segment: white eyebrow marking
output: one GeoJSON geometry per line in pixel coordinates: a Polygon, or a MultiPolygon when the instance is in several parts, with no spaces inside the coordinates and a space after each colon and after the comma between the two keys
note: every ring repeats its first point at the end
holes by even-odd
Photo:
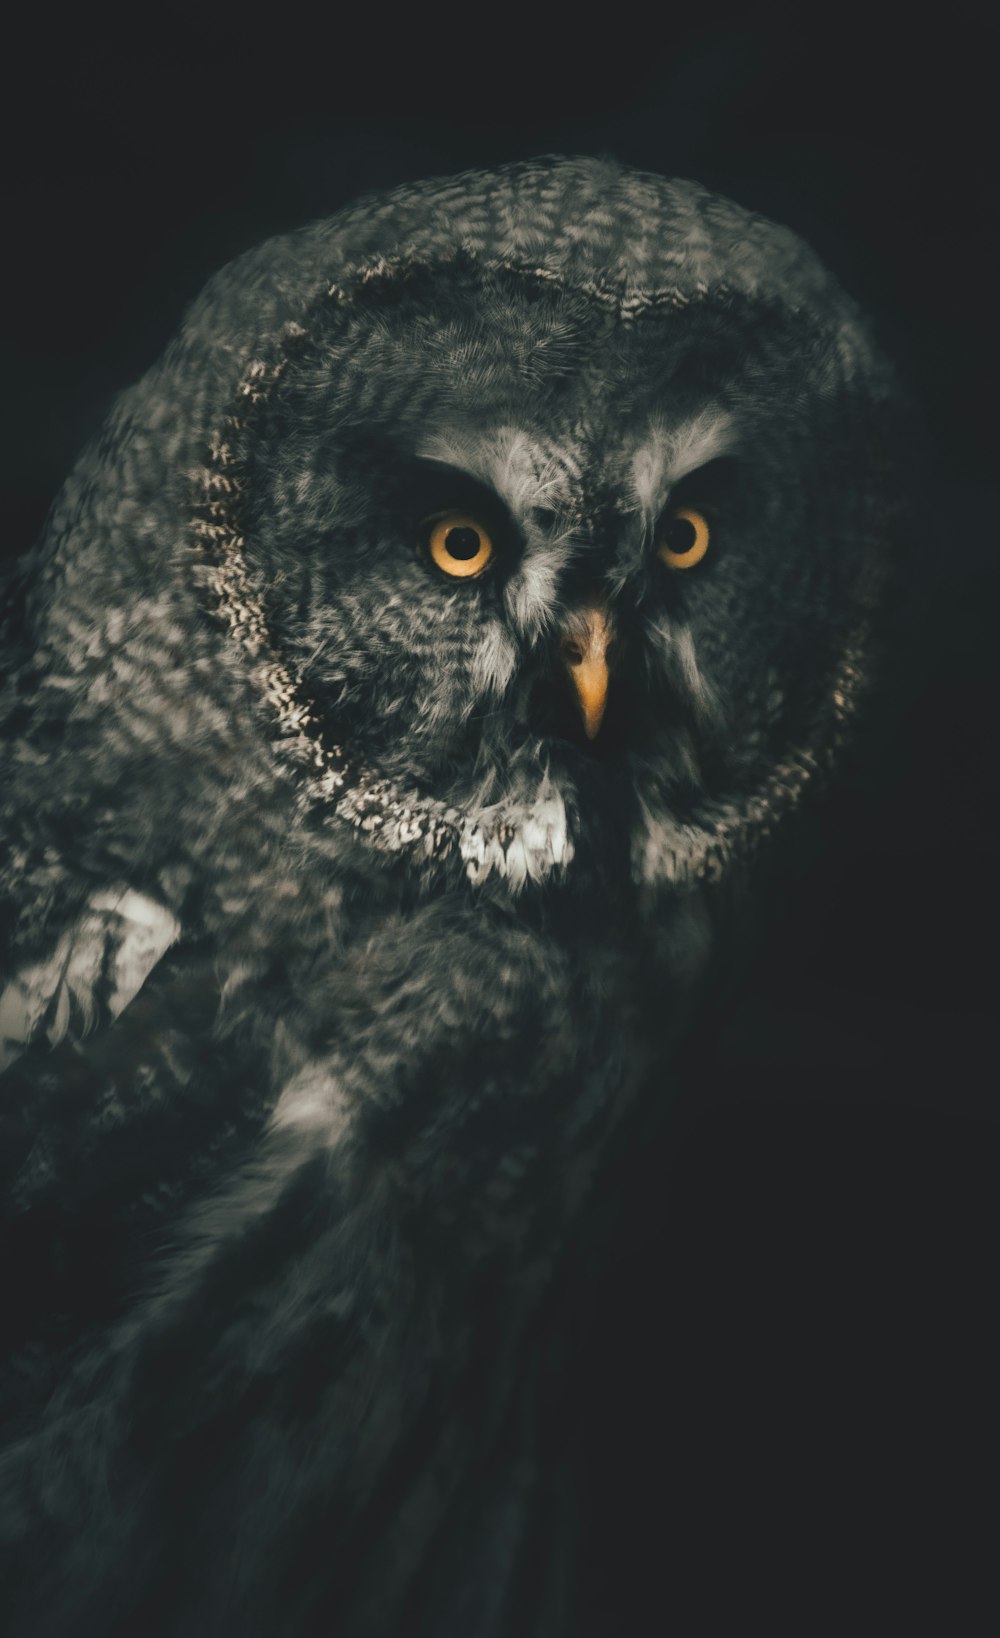
{"type": "Polygon", "coordinates": [[[636,499],[642,511],[651,518],[660,511],[667,491],[684,476],[732,449],[736,442],[736,429],[731,414],[719,406],[711,406],[678,426],[669,428],[660,423],[654,426],[649,438],[635,450],[632,462],[632,480],[636,499]]]}
{"type": "Polygon", "coordinates": [[[569,463],[556,459],[551,451],[517,426],[500,426],[472,436],[453,430],[435,434],[417,447],[415,453],[420,458],[444,462],[489,485],[505,503],[514,517],[521,521],[536,507],[553,508],[566,499],[566,482],[569,463]]]}
{"type": "Polygon", "coordinates": [[[537,638],[552,622],[556,613],[559,576],[572,555],[572,537],[568,533],[563,537],[528,545],[518,569],[509,581],[504,593],[504,603],[509,615],[523,636],[537,638]]]}

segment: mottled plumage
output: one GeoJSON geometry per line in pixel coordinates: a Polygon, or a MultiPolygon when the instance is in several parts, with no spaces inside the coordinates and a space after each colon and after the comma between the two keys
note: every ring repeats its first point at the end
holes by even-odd
{"type": "Polygon", "coordinates": [[[252,251],[214,278],[161,362],[127,395],[72,474],[12,591],[0,790],[0,891],[6,915],[0,1019],[11,1268],[0,1527],[10,1562],[10,1631],[28,1634],[502,1634],[577,1632],[571,1524],[552,1498],[560,1476],[539,1463],[531,1407],[549,1283],[615,1135],[753,915],[773,837],[835,765],[861,696],[895,513],[893,384],[852,304],[795,236],[697,188],[589,160],[552,160],[406,187],[252,251]],[[459,519],[444,573],[434,555],[434,519],[459,519]],[[710,541],[704,561],[685,567],[694,517],[710,541]],[[465,571],[483,537],[493,552],[481,574],[465,571]]]}

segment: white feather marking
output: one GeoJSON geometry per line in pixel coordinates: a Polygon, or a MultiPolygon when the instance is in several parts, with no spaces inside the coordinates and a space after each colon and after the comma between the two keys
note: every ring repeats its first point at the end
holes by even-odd
{"type": "Polygon", "coordinates": [[[108,1000],[108,1009],[112,1018],[117,1017],[142,986],[155,964],[180,935],[180,923],[165,907],[130,889],[119,895],[113,892],[95,894],[90,901],[90,909],[118,917],[123,925],[114,963],[114,989],[108,1000]]]}
{"type": "Polygon", "coordinates": [[[554,460],[548,448],[522,429],[511,426],[499,426],[474,434],[455,429],[442,430],[420,443],[416,452],[419,457],[446,463],[491,486],[502,499],[516,518],[522,520],[536,507],[555,507],[563,496],[565,476],[562,464],[554,460]]]}
{"type": "Polygon", "coordinates": [[[504,592],[504,602],[510,616],[524,636],[531,638],[540,636],[551,623],[556,610],[559,576],[572,554],[572,543],[568,538],[536,544],[527,548],[518,572],[512,576],[504,592]]]}
{"type": "Polygon", "coordinates": [[[691,472],[730,451],[736,444],[736,431],[731,415],[718,406],[712,406],[674,428],[658,425],[647,440],[635,451],[632,461],[632,479],[635,496],[642,510],[648,515],[655,515],[662,508],[667,490],[691,472]]]}
{"type": "Polygon", "coordinates": [[[272,1114],[270,1124],[273,1130],[294,1130],[312,1133],[331,1146],[342,1136],[348,1125],[348,1107],[329,1069],[322,1064],[310,1063],[300,1070],[281,1094],[272,1114]]]}
{"type": "Polygon", "coordinates": [[[157,961],[180,935],[180,924],[168,909],[132,889],[121,887],[93,894],[81,918],[60,938],[49,958],[20,970],[0,995],[0,1073],[41,1033],[55,1046],[71,1030],[79,1038],[94,1028],[102,1013],[112,1019],[118,1016],[142,986],[157,961]],[[100,981],[110,968],[112,991],[103,1001],[98,994],[100,981]]]}
{"type": "Polygon", "coordinates": [[[517,663],[517,652],[513,642],[506,630],[499,622],[491,621],[479,642],[473,656],[471,667],[471,680],[477,697],[489,693],[497,697],[503,694],[513,677],[517,663]]]}
{"type": "Polygon", "coordinates": [[[701,720],[706,723],[718,723],[722,715],[719,699],[703,675],[698,664],[693,637],[688,626],[679,624],[673,628],[673,648],[692,702],[701,720]]]}
{"type": "Polygon", "coordinates": [[[518,804],[507,801],[482,810],[468,821],[462,832],[460,848],[469,880],[476,885],[492,873],[507,880],[515,892],[529,879],[542,882],[552,871],[569,865],[574,853],[563,798],[546,778],[533,801],[518,804]]]}

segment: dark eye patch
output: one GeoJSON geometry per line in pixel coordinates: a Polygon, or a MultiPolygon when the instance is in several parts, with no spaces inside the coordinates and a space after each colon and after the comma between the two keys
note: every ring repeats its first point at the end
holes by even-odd
{"type": "Polygon", "coordinates": [[[507,508],[491,486],[448,462],[415,456],[382,430],[356,428],[329,441],[325,453],[326,465],[341,476],[338,503],[342,515],[352,494],[357,494],[362,517],[370,518],[373,508],[400,542],[425,543],[434,519],[448,512],[470,515],[484,526],[498,552],[510,562],[512,553],[521,549],[522,538],[507,508]]]}
{"type": "Polygon", "coordinates": [[[434,460],[411,457],[400,459],[395,487],[399,517],[417,527],[430,517],[449,511],[468,513],[482,521],[497,545],[509,549],[519,542],[519,535],[508,510],[492,488],[459,468],[434,460]]]}
{"type": "Polygon", "coordinates": [[[672,488],[664,516],[689,507],[703,513],[713,521],[732,521],[738,523],[749,514],[753,506],[752,481],[745,461],[733,456],[722,456],[687,474],[672,488]]]}

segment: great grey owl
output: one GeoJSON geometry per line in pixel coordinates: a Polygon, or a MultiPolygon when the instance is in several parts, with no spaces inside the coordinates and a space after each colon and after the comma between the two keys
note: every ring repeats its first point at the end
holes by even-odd
{"type": "Polygon", "coordinates": [[[602,1164],[653,1087],[712,974],[751,923],[776,838],[835,764],[860,701],[896,515],[894,385],[852,303],[795,235],[700,189],[594,160],[553,159],[405,187],[249,252],[213,279],[159,364],[117,404],[9,585],[2,727],[3,1121],[9,1255],[2,1495],[5,1631],[21,1634],[547,1634],[578,1632],[572,1539],[532,1445],[531,1380],[553,1274],[601,1188],[602,1164]]]}

